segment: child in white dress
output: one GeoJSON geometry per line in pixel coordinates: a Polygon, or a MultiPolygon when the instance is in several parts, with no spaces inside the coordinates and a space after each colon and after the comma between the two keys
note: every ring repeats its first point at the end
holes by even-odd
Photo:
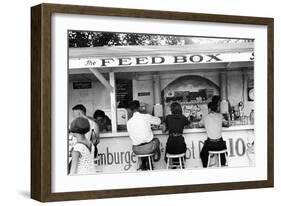
{"type": "Polygon", "coordinates": [[[89,122],[86,118],[80,117],[78,117],[72,121],[70,128],[70,131],[74,137],[76,137],[77,140],[73,148],[72,153],[72,157],[70,169],[70,175],[84,174],[88,174],[95,173],[94,156],[94,147],[91,141],[86,138],[85,134],[90,131],[90,126],[89,122]]]}

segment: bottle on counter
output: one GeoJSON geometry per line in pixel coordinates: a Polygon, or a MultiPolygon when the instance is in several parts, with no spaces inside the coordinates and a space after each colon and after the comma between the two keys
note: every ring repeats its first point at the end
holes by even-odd
{"type": "Polygon", "coordinates": [[[232,107],[230,117],[233,122],[235,119],[235,109],[233,105],[232,107]]]}
{"type": "Polygon", "coordinates": [[[250,124],[253,125],[254,123],[254,109],[252,109],[249,116],[251,117],[249,117],[250,119],[250,124]]]}

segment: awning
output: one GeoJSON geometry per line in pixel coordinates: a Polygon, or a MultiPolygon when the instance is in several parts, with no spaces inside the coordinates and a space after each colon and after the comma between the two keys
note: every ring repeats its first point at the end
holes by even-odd
{"type": "MultiPolygon", "coordinates": [[[[87,68],[96,68],[102,72],[113,71],[117,72],[142,71],[146,71],[159,70],[158,66],[167,66],[171,69],[170,65],[181,65],[179,68],[185,65],[183,69],[192,69],[200,67],[203,68],[211,68],[210,64],[222,65],[225,69],[225,65],[231,62],[233,66],[238,63],[244,67],[252,67],[254,59],[254,43],[229,43],[227,44],[206,44],[202,45],[198,44],[194,44],[181,46],[122,46],[102,47],[84,48],[69,48],[69,69],[71,70],[82,69],[87,68]]],[[[222,66],[215,66],[216,68],[220,68],[222,66]]]]}

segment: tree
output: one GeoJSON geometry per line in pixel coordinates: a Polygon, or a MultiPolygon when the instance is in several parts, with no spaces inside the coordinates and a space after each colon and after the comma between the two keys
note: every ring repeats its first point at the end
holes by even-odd
{"type": "Polygon", "coordinates": [[[103,32],[98,32],[78,31],[71,31],[68,33],[69,41],[69,47],[91,47],[108,46],[112,46],[116,45],[120,46],[137,45],[177,45],[182,44],[182,42],[187,42],[191,43],[191,41],[185,40],[182,39],[187,37],[172,36],[164,35],[142,34],[132,33],[125,33],[103,32]]]}
{"type": "Polygon", "coordinates": [[[251,42],[255,41],[252,39],[218,38],[187,37],[189,36],[162,35],[152,34],[125,33],[107,32],[81,31],[69,31],[68,36],[69,43],[69,47],[90,47],[113,46],[129,46],[140,45],[144,46],[149,45],[185,45],[199,43],[203,44],[204,43],[216,43],[225,44],[230,43],[251,42]]]}

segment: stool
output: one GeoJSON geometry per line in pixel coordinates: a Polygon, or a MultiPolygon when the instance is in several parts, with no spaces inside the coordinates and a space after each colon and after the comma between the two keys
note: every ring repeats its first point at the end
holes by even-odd
{"type": "Polygon", "coordinates": [[[143,158],[148,158],[149,166],[149,170],[153,170],[152,163],[152,156],[155,154],[153,153],[150,154],[136,155],[137,159],[138,157],[137,168],[141,167],[140,166],[140,159],[143,158]]]}
{"type": "Polygon", "coordinates": [[[219,167],[223,166],[221,164],[221,154],[224,154],[225,156],[226,162],[226,166],[228,163],[227,150],[221,150],[219,151],[209,151],[208,160],[207,167],[210,167],[210,160],[212,155],[215,155],[217,157],[218,163],[218,167],[219,167]]]}
{"type": "Polygon", "coordinates": [[[176,166],[180,168],[181,169],[183,169],[183,163],[182,158],[186,157],[185,156],[185,153],[179,154],[171,154],[167,153],[166,155],[167,159],[167,169],[171,168],[169,167],[172,166],[170,167],[176,166]],[[173,159],[178,159],[179,161],[179,165],[176,165],[172,163],[173,164],[170,164],[170,160],[171,160],[173,159]]]}

